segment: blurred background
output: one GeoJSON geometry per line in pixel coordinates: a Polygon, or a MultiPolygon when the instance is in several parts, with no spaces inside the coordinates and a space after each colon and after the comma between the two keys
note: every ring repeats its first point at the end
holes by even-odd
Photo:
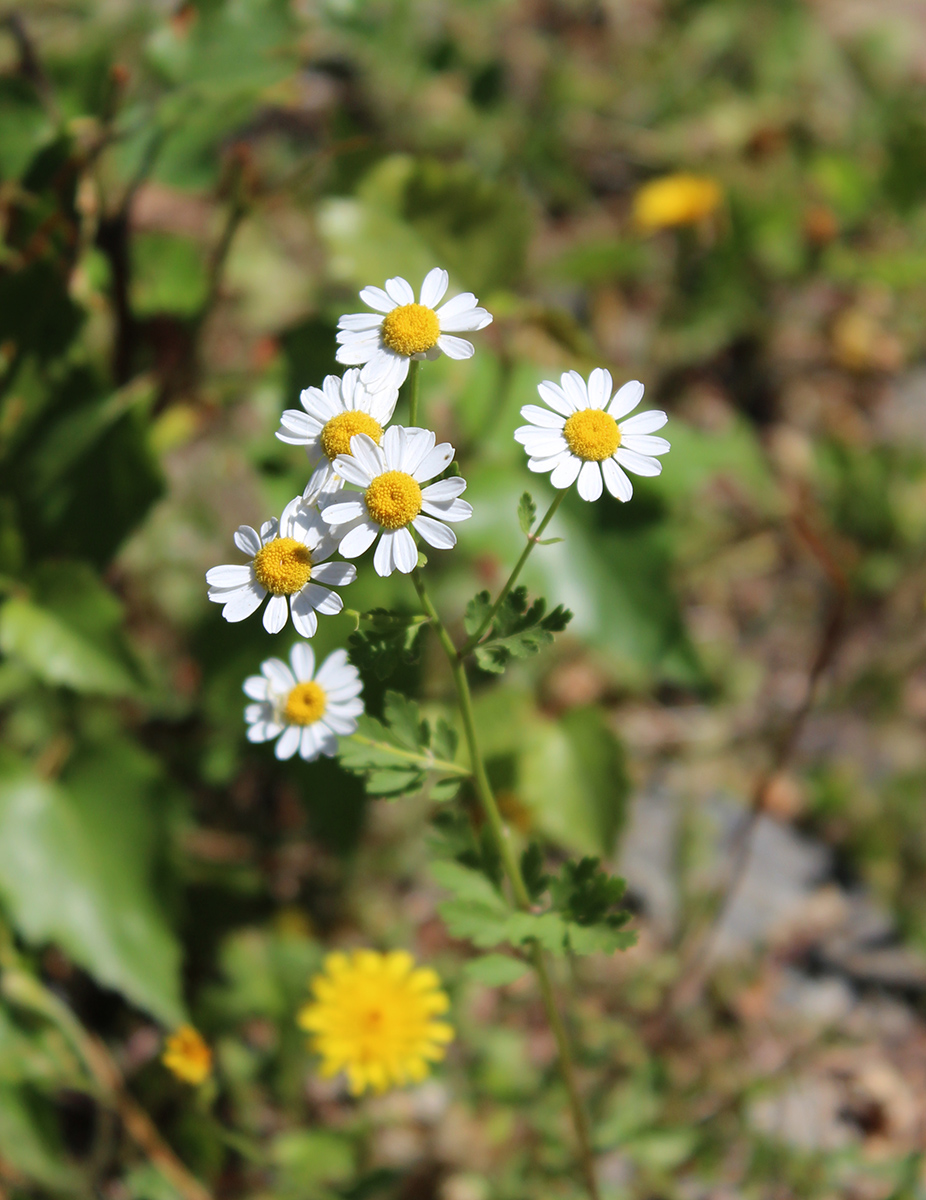
{"type": "MultiPolygon", "coordinates": [[[[335,324],[363,285],[442,266],[496,316],[469,363],[441,360],[422,371],[426,423],[456,444],[475,512],[454,555],[431,557],[441,604],[456,623],[474,589],[499,586],[521,544],[515,507],[526,486],[544,506],[550,495],[511,436],[540,379],[604,364],[670,413],[664,476],[636,482],[632,503],[566,501],[553,531],[567,540],[534,553],[527,582],[576,616],[553,650],[497,680],[479,675],[479,719],[507,820],[557,854],[596,854],[627,876],[639,942],[631,952],[582,963],[570,983],[604,1195],[609,1199],[922,1198],[926,1139],[926,751],[926,10],[909,0],[471,0],[32,0],[3,10],[0,49],[0,1196],[167,1200],[192,1194],[125,1117],[136,1103],[214,1196],[312,1200],[563,1200],[580,1195],[554,1049],[530,980],[492,991],[466,977],[467,947],[448,939],[424,851],[439,805],[366,799],[361,782],[332,762],[280,764],[244,739],[242,679],[292,638],[225,623],[205,598],[204,570],[233,560],[232,529],[273,515],[307,482],[305,456],[273,438],[280,412],[334,368],[335,324]],[[447,1062],[425,1086],[358,1104],[316,1077],[293,1016],[327,946],[406,946],[439,969],[451,993],[459,1036],[447,1062]],[[215,1050],[214,1078],[197,1090],[172,1077],[159,1061],[164,1033],[189,1018],[215,1050]],[[118,1104],[100,1080],[117,1071],[118,1104]]],[[[439,711],[448,690],[429,643],[385,681],[367,671],[366,702],[378,713],[386,685],[409,690],[439,711]]],[[[413,607],[408,581],[365,570],[344,598],[352,608],[413,607]]],[[[354,625],[346,616],[321,622],[316,650],[346,644],[354,625]]]]}

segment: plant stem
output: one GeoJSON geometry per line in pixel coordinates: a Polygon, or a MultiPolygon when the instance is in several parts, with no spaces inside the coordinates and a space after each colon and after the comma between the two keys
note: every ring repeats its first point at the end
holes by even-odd
{"type": "Polygon", "coordinates": [[[416,427],[418,422],[418,413],[420,386],[420,368],[421,364],[419,360],[411,359],[409,366],[409,372],[403,390],[407,393],[408,405],[408,423],[410,427],[416,427]]]}
{"type": "Polygon", "coordinates": [[[531,552],[557,511],[568,489],[563,489],[558,491],[536,530],[528,536],[527,543],[512,571],[491,609],[478,628],[468,639],[459,651],[459,658],[464,658],[472,651],[489,628],[497,613],[515,584],[531,552]]]}
{"type": "MultiPolygon", "coordinates": [[[[414,586],[449,662],[456,690],[477,795],[510,884],[517,908],[530,912],[531,900],[487,775],[478,743],[472,697],[462,658],[428,594],[419,570],[415,568],[413,575],[414,586]]],[[[534,942],[531,951],[531,961],[538,978],[543,1005],[556,1042],[563,1079],[567,1090],[585,1184],[591,1200],[599,1200],[600,1195],[595,1174],[589,1124],[578,1087],[573,1056],[567,1031],[557,1006],[545,954],[541,946],[534,942]]],[[[551,517],[562,497],[560,493],[545,517],[538,533],[551,517]]],[[[517,567],[506,587],[506,594],[517,575],[517,567]]]]}

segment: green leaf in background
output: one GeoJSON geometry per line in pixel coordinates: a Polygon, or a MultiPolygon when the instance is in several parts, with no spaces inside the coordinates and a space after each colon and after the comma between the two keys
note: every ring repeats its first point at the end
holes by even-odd
{"type": "Polygon", "coordinates": [[[518,506],[518,519],[520,527],[525,536],[529,536],[532,527],[536,518],[536,505],[529,493],[525,491],[521,497],[518,506]]]}
{"type": "Polygon", "coordinates": [[[530,964],[522,959],[503,954],[488,954],[472,959],[466,963],[464,970],[468,978],[491,987],[505,986],[523,977],[530,969],[530,964]]]}
{"type": "Polygon", "coordinates": [[[412,665],[419,657],[416,643],[423,624],[427,624],[428,618],[422,616],[397,613],[381,608],[376,608],[359,615],[360,628],[348,638],[351,661],[362,671],[372,671],[378,679],[385,680],[401,665],[412,665]]]}
{"type": "Polygon", "coordinates": [[[81,1172],[70,1163],[64,1149],[51,1103],[26,1088],[0,1082],[0,1145],[3,1149],[3,1156],[9,1165],[53,1194],[86,1194],[86,1182],[81,1172]]]}
{"type": "Polygon", "coordinates": [[[53,940],[102,984],[122,992],[127,999],[172,1027],[184,1019],[179,980],[180,950],[152,888],[153,860],[157,850],[156,815],[160,792],[156,772],[144,755],[127,743],[116,742],[82,754],[68,765],[60,784],[36,777],[24,765],[8,759],[0,765],[0,896],[21,936],[37,945],[53,940]]]}
{"type": "Polygon", "coordinates": [[[91,694],[122,696],[139,693],[142,685],[138,672],[121,635],[122,606],[98,580],[90,567],[81,563],[56,563],[43,565],[33,576],[33,599],[13,597],[0,607],[0,650],[29,668],[41,681],[91,694]]]}
{"type": "Polygon", "coordinates": [[[354,1173],[355,1153],[354,1146],[348,1138],[335,1132],[323,1130],[292,1130],[276,1135],[271,1148],[271,1159],[275,1167],[277,1178],[276,1195],[304,1200],[332,1200],[343,1192],[334,1190],[336,1185],[346,1183],[354,1173]]]}
{"type": "Polygon", "coordinates": [[[173,313],[179,316],[192,317],[198,312],[206,298],[208,287],[208,275],[201,247],[193,239],[161,233],[140,233],[133,241],[132,287],[131,300],[133,310],[139,317],[162,313],[173,313]]]}

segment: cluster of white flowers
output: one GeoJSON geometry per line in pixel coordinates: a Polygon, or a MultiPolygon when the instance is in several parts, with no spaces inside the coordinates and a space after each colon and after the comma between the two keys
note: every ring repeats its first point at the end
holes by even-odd
{"type": "MultiPolygon", "coordinates": [[[[241,525],[233,539],[248,562],[214,567],[206,573],[209,600],[223,605],[223,615],[230,623],[245,620],[270,596],[262,617],[266,631],[279,634],[290,618],[303,639],[316,634],[318,615],[336,615],[344,606],[337,590],[357,578],[354,564],[331,558],[336,551],[345,559],[357,559],[377,542],[372,565],[379,576],[412,572],[419,560],[414,533],[434,549],[451,549],[457,542],[451,525],[472,516],[472,507],[460,498],[467,485],[461,476],[439,478],[454,459],[454,448],[426,429],[389,424],[412,360],[472,357],[474,345],[455,334],[484,329],[493,319],[470,292],[458,295],[438,307],[448,288],[448,272],[435,268],[425,277],[418,302],[409,283],[399,276],[360,291],[360,298],[375,312],[343,315],[339,322],[337,360],[351,368],[301,392],[299,408],[284,411],[276,436],[284,442],[305,447],[312,471],[305,491],[259,529],[241,525]]],[[[597,368],[586,383],[574,370],[563,375],[559,385],[545,380],[537,390],[550,409],[528,404],[520,412],[529,423],[514,435],[526,447],[531,471],[550,472],[554,488],[576,486],[584,500],[598,499],[605,485],[616,498],[628,501],[633,491],[626,472],[656,476],[669,443],[651,434],[666,423],[665,412],[648,412],[622,421],[641,401],[644,386],[628,382],[612,397],[611,374],[597,368]]],[[[276,739],[276,757],[283,759],[298,753],[306,760],[336,753],[337,737],[352,733],[363,707],[359,675],[343,650],[334,651],[316,671],[314,653],[305,641],[293,646],[289,667],[276,657],[263,662],[260,675],[246,679],[248,737],[255,743],[276,739]]]]}

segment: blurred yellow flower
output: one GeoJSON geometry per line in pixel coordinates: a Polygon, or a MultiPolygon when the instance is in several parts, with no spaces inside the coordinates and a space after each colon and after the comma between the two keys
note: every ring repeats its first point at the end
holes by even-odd
{"type": "Polygon", "coordinates": [[[209,1076],[212,1066],[212,1051],[197,1030],[189,1025],[183,1025],[167,1038],[162,1060],[163,1064],[178,1078],[189,1084],[197,1085],[201,1083],[209,1076]]]}
{"type": "Polygon", "coordinates": [[[713,178],[686,173],[677,173],[653,180],[640,188],[634,197],[633,214],[635,222],[641,229],[652,231],[664,228],[697,223],[713,213],[722,202],[723,194],[719,185],[713,178]]]}
{"type": "Polygon", "coordinates": [[[449,1001],[434,970],[415,966],[413,956],[401,950],[383,954],[369,950],[357,950],[350,954],[334,953],[326,958],[323,972],[314,978],[311,985],[315,998],[298,1013],[298,1024],[312,1035],[309,1046],[322,1057],[321,1074],[327,1078],[345,1070],[351,1093],[358,1096],[368,1088],[378,1092],[425,1078],[431,1063],[441,1060],[454,1034],[452,1026],[435,1018],[449,1010],[449,1001]]]}

